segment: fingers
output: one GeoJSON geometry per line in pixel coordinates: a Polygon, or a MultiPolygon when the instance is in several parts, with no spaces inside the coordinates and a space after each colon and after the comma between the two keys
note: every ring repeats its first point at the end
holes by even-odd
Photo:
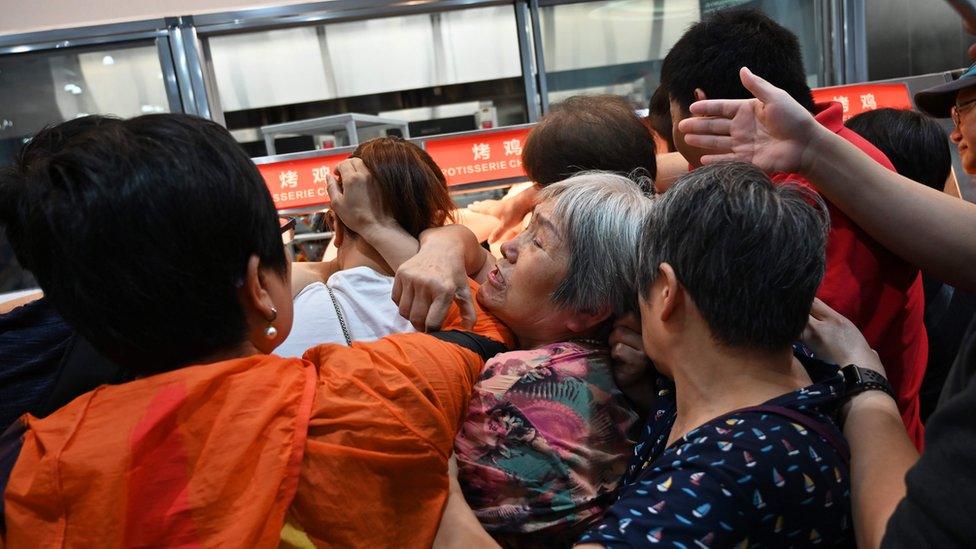
{"type": "Polygon", "coordinates": [[[727,136],[731,134],[732,120],[725,117],[692,117],[681,121],[679,124],[679,128],[687,137],[691,135],[700,136],[704,135],[727,136]]]}
{"type": "Polygon", "coordinates": [[[758,99],[764,103],[768,103],[776,98],[779,89],[774,86],[764,79],[754,74],[746,67],[740,68],[740,79],[744,87],[758,99]]]}
{"type": "Polygon", "coordinates": [[[343,196],[337,178],[330,173],[326,173],[326,179],[327,191],[331,202],[334,205],[342,200],[343,196]]]}
{"type": "Polygon", "coordinates": [[[614,328],[621,327],[628,328],[636,332],[640,333],[641,329],[641,324],[640,315],[633,313],[629,313],[616,319],[613,324],[614,328]]]}
{"type": "Polygon", "coordinates": [[[414,292],[408,319],[416,330],[420,332],[426,331],[426,324],[427,314],[431,307],[432,303],[425,292],[414,292]]]}
{"type": "Polygon", "coordinates": [[[413,287],[409,284],[402,284],[403,287],[400,298],[398,301],[398,311],[401,317],[409,320],[412,308],[413,296],[413,287]]]}
{"type": "Polygon", "coordinates": [[[429,333],[440,329],[449,311],[453,301],[451,296],[447,295],[438,295],[427,310],[424,320],[424,331],[429,333]]]}
{"type": "Polygon", "coordinates": [[[611,346],[615,346],[620,343],[639,350],[643,348],[643,344],[641,334],[639,331],[630,328],[626,326],[616,326],[611,332],[608,341],[611,346]]]}
{"type": "Polygon", "coordinates": [[[477,313],[473,301],[473,297],[469,288],[465,287],[462,291],[458,292],[455,298],[455,302],[457,303],[460,309],[462,321],[462,327],[466,329],[472,329],[477,321],[477,313]]]}
{"type": "Polygon", "coordinates": [[[732,150],[733,140],[732,136],[687,134],[685,136],[685,142],[690,145],[700,148],[727,151],[732,150]]]}
{"type": "Polygon", "coordinates": [[[710,155],[706,155],[702,156],[700,160],[704,164],[710,164],[722,162],[734,161],[741,160],[736,154],[732,153],[725,153],[727,154],[710,155]]]}
{"type": "Polygon", "coordinates": [[[393,301],[399,305],[402,296],[404,284],[401,277],[398,272],[394,278],[394,282],[391,293],[391,297],[393,301]]]}
{"type": "MultiPolygon", "coordinates": [[[[689,109],[692,114],[697,117],[718,117],[731,119],[738,113],[740,109],[745,107],[753,100],[747,99],[739,99],[735,100],[710,100],[698,101],[692,104],[689,109]]],[[[692,119],[687,119],[679,124],[679,129],[684,129],[681,124],[692,119]]]]}
{"type": "Polygon", "coordinates": [[[839,316],[839,314],[831,308],[824,302],[818,298],[814,298],[811,308],[810,315],[812,319],[823,320],[832,316],[839,316]]]}

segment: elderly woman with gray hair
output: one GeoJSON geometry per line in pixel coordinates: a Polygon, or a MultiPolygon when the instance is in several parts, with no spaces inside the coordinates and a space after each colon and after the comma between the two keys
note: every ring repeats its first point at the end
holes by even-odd
{"type": "Polygon", "coordinates": [[[452,226],[428,230],[421,237],[421,251],[398,268],[394,296],[402,313],[420,329],[434,329],[452,301],[470,299],[468,274],[482,285],[473,287],[479,307],[507,325],[516,336],[519,350],[502,353],[486,361],[455,442],[458,485],[481,524],[503,545],[570,545],[611,503],[634,444],[638,412],[617,386],[624,376],[614,371],[608,339],[615,320],[636,311],[636,250],[640,227],[652,204],[639,183],[622,176],[603,172],[585,172],[543,189],[528,229],[502,246],[502,258],[495,260],[464,227],[452,226]]]}

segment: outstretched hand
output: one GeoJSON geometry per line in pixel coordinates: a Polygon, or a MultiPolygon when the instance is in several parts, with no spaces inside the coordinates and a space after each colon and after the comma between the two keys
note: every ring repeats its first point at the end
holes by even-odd
{"type": "Polygon", "coordinates": [[[689,145],[707,149],[730,152],[702,156],[704,164],[734,160],[751,163],[769,173],[786,172],[802,172],[809,160],[806,153],[822,128],[812,115],[787,93],[743,67],[739,73],[743,84],[756,98],[745,100],[704,100],[693,103],[690,108],[693,117],[680,121],[679,127],[689,145]]]}

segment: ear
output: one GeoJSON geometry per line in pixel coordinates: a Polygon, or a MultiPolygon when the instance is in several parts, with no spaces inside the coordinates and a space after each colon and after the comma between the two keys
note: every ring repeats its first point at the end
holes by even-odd
{"type": "Polygon", "coordinates": [[[660,264],[659,269],[661,283],[657,288],[658,296],[652,296],[659,298],[662,304],[660,315],[660,321],[665,323],[669,319],[683,300],[683,289],[680,284],[671,265],[665,262],[660,264]]]}
{"type": "Polygon", "coordinates": [[[256,255],[251,255],[248,261],[243,284],[239,291],[239,298],[247,320],[249,324],[256,325],[263,324],[264,328],[273,323],[277,316],[277,311],[268,289],[267,273],[260,266],[260,258],[256,255]]]}
{"type": "Polygon", "coordinates": [[[603,306],[595,311],[575,312],[571,316],[567,321],[566,326],[568,330],[574,333],[583,333],[601,324],[611,317],[612,312],[608,306],[603,306]]]}
{"type": "Polygon", "coordinates": [[[696,88],[694,92],[694,94],[696,101],[700,101],[708,99],[705,93],[702,89],[698,88],[696,88]]]}
{"type": "Polygon", "coordinates": [[[345,228],[334,211],[330,210],[326,214],[329,226],[332,228],[334,234],[333,238],[333,242],[336,248],[341,246],[345,238],[345,228]]]}

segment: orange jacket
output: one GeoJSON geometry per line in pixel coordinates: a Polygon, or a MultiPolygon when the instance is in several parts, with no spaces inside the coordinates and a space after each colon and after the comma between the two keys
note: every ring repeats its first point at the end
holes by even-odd
{"type": "MultiPolygon", "coordinates": [[[[430,546],[448,496],[447,461],[474,384],[483,364],[479,354],[424,334],[401,334],[351,347],[327,345],[311,349],[302,360],[263,355],[186,368],[87,393],[45,419],[26,418],[29,428],[5,493],[6,544],[10,547],[78,546],[276,546],[286,521],[306,544],[336,547],[430,546]]],[[[511,334],[491,317],[482,314],[474,331],[511,345],[511,334]]]]}

